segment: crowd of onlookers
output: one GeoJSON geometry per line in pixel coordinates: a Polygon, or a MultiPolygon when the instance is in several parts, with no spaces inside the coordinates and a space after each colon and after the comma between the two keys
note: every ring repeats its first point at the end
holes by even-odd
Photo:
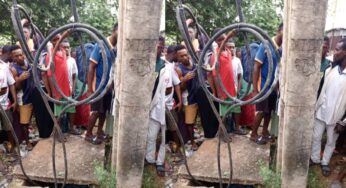
{"type": "MultiPolygon", "coordinates": [[[[13,151],[15,144],[14,138],[11,132],[11,124],[19,143],[26,145],[28,151],[32,150],[33,146],[29,139],[30,131],[33,130],[32,125],[35,124],[40,138],[47,138],[51,136],[54,125],[50,111],[54,114],[55,117],[60,117],[60,126],[65,136],[56,135],[59,141],[66,140],[68,134],[81,135],[85,129],[85,140],[93,144],[101,144],[107,137],[103,130],[103,125],[106,119],[106,115],[110,110],[112,98],[112,90],[107,87],[100,85],[103,73],[103,58],[98,44],[90,43],[84,44],[84,52],[86,52],[87,58],[83,57],[83,53],[80,46],[72,49],[69,42],[61,33],[56,35],[52,38],[44,51],[40,54],[39,67],[48,71],[39,71],[38,75],[34,75],[32,69],[32,65],[29,61],[19,42],[15,44],[1,46],[0,79],[0,87],[1,91],[0,103],[2,108],[6,114],[1,114],[1,131],[6,133],[6,137],[10,144],[13,151]],[[100,86],[107,90],[106,94],[99,100],[91,104],[85,104],[64,109],[67,104],[62,104],[50,102],[46,103],[44,99],[40,94],[40,90],[45,92],[48,97],[55,100],[65,102],[70,98],[79,98],[76,100],[82,100],[93,94],[100,86]],[[95,135],[93,129],[97,120],[99,124],[95,135]],[[39,82],[34,82],[34,77],[38,78],[39,82]],[[54,71],[49,67],[54,65],[54,71]],[[6,117],[8,117],[10,122],[7,122],[6,117]],[[83,68],[87,65],[87,69],[83,68]]],[[[26,42],[29,50],[27,53],[35,55],[39,46],[42,41],[39,37],[34,35],[31,39],[31,29],[25,19],[22,23],[26,42]]],[[[117,24],[115,24],[112,30],[112,34],[107,39],[109,48],[105,48],[108,65],[110,67],[115,58],[110,49],[115,48],[117,41],[117,24]]],[[[105,83],[109,82],[110,68],[106,72],[105,83]]],[[[49,30],[47,35],[56,30],[53,28],[49,30]]]]}
{"type": "MultiPolygon", "coordinates": [[[[184,42],[177,44],[165,46],[165,37],[160,37],[157,46],[157,58],[155,66],[157,77],[154,84],[150,106],[148,138],[145,160],[149,164],[155,164],[159,175],[163,175],[171,169],[165,161],[166,143],[172,142],[178,149],[186,144],[190,146],[191,151],[196,151],[201,143],[196,141],[198,127],[196,123],[198,118],[205,138],[212,138],[216,136],[219,125],[217,115],[225,119],[225,126],[228,132],[240,135],[249,135],[250,140],[260,145],[275,141],[278,133],[278,118],[277,113],[279,93],[278,86],[273,89],[266,99],[259,103],[230,108],[231,98],[238,98],[242,95],[242,100],[249,100],[260,92],[269,92],[269,87],[265,87],[267,79],[272,86],[277,66],[279,65],[282,51],[281,46],[283,38],[283,25],[281,24],[272,40],[273,44],[268,49],[261,43],[253,42],[247,47],[236,47],[234,40],[225,41],[225,46],[220,48],[226,37],[226,33],[218,36],[213,45],[215,50],[208,49],[204,60],[205,67],[203,75],[197,75],[197,62],[194,62],[184,42]],[[210,94],[225,102],[215,102],[209,103],[208,93],[203,90],[201,84],[205,84],[210,94]],[[161,141],[158,152],[156,146],[158,135],[161,130],[161,141]],[[273,72],[269,75],[269,58],[273,60],[273,72]],[[219,72],[215,68],[215,63],[219,53],[219,72]],[[262,133],[258,134],[259,125],[262,125],[262,133]],[[182,135],[183,143],[179,140],[178,132],[182,135]],[[271,51],[272,58],[268,56],[267,50],[271,51]]],[[[55,71],[39,71],[39,75],[33,75],[32,67],[19,44],[2,46],[0,56],[0,104],[13,126],[14,131],[20,142],[26,144],[29,151],[33,147],[29,139],[29,128],[34,117],[39,134],[41,138],[47,138],[51,136],[53,129],[53,122],[49,112],[52,111],[56,117],[61,117],[60,126],[65,134],[81,135],[86,130],[84,139],[93,144],[101,144],[107,137],[104,131],[106,116],[112,105],[113,92],[111,88],[100,85],[104,73],[103,66],[103,58],[106,57],[109,68],[115,61],[113,50],[116,50],[118,27],[116,23],[112,29],[112,33],[107,39],[106,56],[102,54],[102,48],[97,44],[89,43],[85,44],[87,69],[84,67],[81,47],[71,48],[69,41],[60,34],[54,35],[46,49],[40,56],[40,67],[46,67],[53,63],[55,71]],[[91,104],[86,104],[65,109],[66,104],[50,103],[46,104],[41,95],[40,89],[53,99],[65,102],[70,98],[78,96],[78,100],[82,100],[94,93],[100,87],[107,90],[106,94],[99,100],[91,104]],[[93,128],[98,121],[96,135],[93,128]],[[39,83],[34,82],[34,76],[39,78],[39,83]],[[52,54],[55,48],[57,53],[52,54]],[[56,89],[55,84],[61,89],[56,89]]],[[[321,80],[315,114],[315,125],[313,133],[311,164],[321,164],[321,168],[324,175],[328,176],[330,172],[329,161],[334,151],[339,134],[345,135],[346,115],[346,83],[345,69],[346,65],[346,39],[341,39],[333,51],[333,59],[327,58],[329,47],[329,39],[325,37],[322,47],[321,70],[321,80]],[[327,140],[322,159],[320,158],[322,134],[327,130],[327,140]]],[[[198,56],[204,48],[203,36],[197,36],[191,20],[187,20],[189,35],[193,49],[198,56]]],[[[29,51],[35,55],[40,40],[36,38],[30,39],[31,31],[26,22],[23,22],[23,29],[29,51]]],[[[4,115],[1,115],[1,129],[7,133],[7,138],[11,144],[15,145],[9,126],[4,115]]],[[[108,83],[111,70],[107,69],[105,78],[108,83]]],[[[340,136],[338,143],[342,146],[345,136],[340,136]]],[[[56,135],[59,141],[66,140],[66,136],[62,137],[56,135]]],[[[222,29],[216,28],[212,34],[217,34],[222,29]]],[[[48,33],[55,31],[51,29],[48,33]]]]}

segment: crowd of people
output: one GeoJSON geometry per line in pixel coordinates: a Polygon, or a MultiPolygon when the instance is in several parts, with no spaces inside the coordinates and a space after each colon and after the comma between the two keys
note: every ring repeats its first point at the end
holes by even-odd
{"type": "MultiPolygon", "coordinates": [[[[240,135],[249,135],[250,140],[260,145],[275,141],[277,136],[278,124],[275,119],[278,106],[279,88],[275,87],[266,99],[259,103],[246,105],[229,109],[230,105],[215,102],[211,105],[206,94],[200,84],[199,78],[203,78],[208,89],[216,97],[225,101],[230,101],[230,97],[238,97],[246,95],[242,100],[248,100],[262,91],[268,92],[269,88],[263,88],[269,78],[272,86],[275,71],[280,62],[281,48],[283,37],[283,24],[278,26],[276,34],[272,39],[274,45],[269,45],[272,57],[268,57],[264,44],[253,42],[249,45],[250,52],[244,47],[237,47],[233,40],[226,41],[225,48],[219,48],[226,37],[224,33],[214,41],[215,51],[209,50],[204,62],[213,68],[218,53],[220,69],[219,73],[214,69],[208,70],[202,75],[197,74],[196,62],[192,60],[184,42],[177,44],[166,46],[164,37],[160,37],[157,47],[157,58],[155,66],[157,77],[153,87],[152,100],[150,105],[148,139],[145,159],[148,164],[156,165],[157,173],[162,176],[170,169],[165,162],[166,143],[173,142],[178,149],[186,144],[190,145],[192,151],[198,150],[199,144],[196,140],[197,120],[199,116],[204,138],[212,138],[216,136],[219,124],[217,117],[213,110],[214,105],[220,116],[226,118],[225,126],[228,132],[240,135]],[[272,75],[268,75],[269,67],[269,58],[273,59],[273,68],[272,75]],[[155,148],[159,136],[161,141],[158,152],[155,148]],[[184,144],[179,141],[178,132],[182,134],[184,144]],[[257,133],[261,124],[263,125],[261,134],[257,133]],[[218,79],[223,83],[224,88],[221,88],[218,79]],[[268,130],[271,121],[271,131],[268,130]]],[[[55,71],[43,71],[38,75],[33,75],[32,68],[19,44],[2,46],[1,50],[0,75],[0,103],[10,120],[20,143],[24,142],[30,151],[33,147],[29,139],[29,128],[34,115],[40,138],[47,138],[51,136],[53,128],[53,123],[48,110],[38,88],[39,86],[51,97],[60,101],[66,101],[62,94],[68,97],[80,96],[80,100],[92,95],[100,86],[103,74],[103,58],[99,44],[92,44],[90,53],[88,57],[88,68],[86,73],[82,68],[80,59],[81,50],[77,48],[72,50],[69,41],[61,38],[61,33],[50,40],[49,50],[57,49],[54,58],[55,71]],[[34,76],[40,77],[40,83],[34,83],[34,76]],[[85,93],[81,88],[84,82],[86,86],[85,93]],[[54,86],[53,78],[61,91],[54,86]],[[63,41],[57,47],[59,40],[63,41]]],[[[344,134],[346,103],[345,95],[346,85],[342,83],[345,78],[346,56],[346,39],[341,39],[335,48],[333,61],[328,60],[329,39],[325,37],[322,49],[321,73],[322,77],[318,94],[315,117],[315,125],[313,133],[311,164],[321,164],[322,173],[327,177],[330,173],[329,162],[334,151],[339,134],[344,134]],[[327,140],[322,159],[320,158],[322,134],[327,130],[327,140]]],[[[101,144],[107,137],[104,131],[106,115],[110,110],[114,91],[110,88],[101,99],[89,105],[83,105],[66,109],[65,121],[61,121],[62,128],[66,134],[81,135],[83,127],[86,131],[85,141],[95,144],[101,144]],[[98,121],[97,132],[92,131],[98,121]]],[[[116,23],[112,30],[112,34],[107,39],[110,49],[106,48],[106,56],[109,68],[113,62],[111,51],[116,49],[118,27],[116,23]]],[[[190,38],[196,54],[200,54],[204,47],[202,41],[203,37],[196,38],[196,31],[191,20],[188,20],[190,38]]],[[[31,53],[35,53],[38,46],[37,41],[30,38],[31,28],[23,24],[26,41],[31,53]]],[[[1,129],[7,133],[7,138],[11,144],[15,145],[10,129],[5,117],[1,115],[1,129]]],[[[49,108],[53,111],[55,116],[59,116],[66,105],[49,103],[49,108]]],[[[40,60],[42,66],[47,66],[51,61],[49,53],[42,53],[40,60]]],[[[106,83],[110,78],[110,68],[106,73],[106,83]]],[[[342,136],[337,143],[343,144],[344,140],[342,136]]],[[[212,34],[218,33],[221,29],[216,28],[212,34]]],[[[67,139],[58,137],[60,141],[67,139]]],[[[48,32],[54,32],[54,28],[48,32]]]]}
{"type": "MultiPolygon", "coordinates": [[[[88,56],[88,67],[87,72],[83,69],[84,63],[79,59],[83,59],[80,47],[72,50],[69,42],[66,38],[62,38],[62,33],[54,36],[50,41],[45,51],[40,56],[40,62],[39,67],[48,67],[51,62],[54,67],[54,72],[50,69],[47,71],[39,71],[39,75],[33,75],[32,67],[24,53],[19,42],[15,44],[2,46],[0,55],[1,59],[0,64],[0,83],[1,93],[0,104],[13,126],[14,131],[19,143],[24,144],[29,151],[33,149],[33,145],[29,139],[30,132],[33,128],[32,123],[32,117],[34,117],[35,123],[40,138],[47,138],[52,135],[54,124],[51,116],[49,110],[57,117],[61,116],[60,126],[64,134],[63,137],[56,135],[59,141],[66,141],[69,134],[76,135],[81,135],[86,129],[85,140],[93,144],[101,144],[107,137],[103,129],[103,125],[105,121],[106,113],[110,111],[113,90],[109,88],[101,88],[107,90],[106,94],[99,100],[91,104],[70,107],[66,109],[64,114],[61,113],[67,104],[50,103],[45,103],[40,93],[40,88],[50,97],[58,101],[67,101],[66,97],[70,98],[79,96],[78,100],[82,100],[91,95],[100,87],[103,71],[103,61],[100,48],[97,44],[87,43],[86,45],[91,45],[88,56]],[[97,119],[99,124],[96,133],[93,130],[97,119]],[[39,78],[39,83],[34,83],[34,76],[39,78]],[[52,52],[56,49],[56,54],[52,52]],[[54,79],[57,86],[55,87],[54,79]],[[49,49],[51,53],[47,53],[49,49]]],[[[108,67],[112,66],[114,59],[111,55],[111,51],[116,47],[117,41],[117,31],[118,27],[116,23],[112,30],[112,34],[107,39],[109,47],[105,50],[107,57],[108,67]]],[[[37,51],[39,38],[30,39],[31,30],[26,21],[22,22],[27,45],[30,53],[34,55],[37,51]]],[[[15,145],[14,137],[11,132],[11,128],[4,115],[1,115],[1,125],[0,130],[6,132],[7,139],[12,147],[11,151],[12,153],[15,145]]],[[[106,72],[106,84],[110,76],[110,68],[106,72]]],[[[56,30],[54,27],[48,31],[48,35],[56,30]]]]}
{"type": "MultiPolygon", "coordinates": [[[[192,150],[197,150],[199,145],[195,141],[196,118],[198,113],[205,138],[212,138],[216,136],[219,124],[206,95],[202,88],[198,77],[202,77],[210,92],[221,100],[229,101],[231,97],[240,97],[247,93],[248,86],[252,83],[250,90],[242,100],[248,100],[261,92],[268,92],[270,87],[264,88],[266,81],[270,79],[269,85],[273,84],[276,69],[280,62],[282,52],[283,30],[283,23],[278,28],[276,34],[272,39],[274,45],[269,45],[273,62],[273,70],[272,75],[268,75],[270,61],[264,44],[253,42],[249,45],[250,55],[244,47],[237,48],[233,40],[226,41],[225,48],[220,49],[221,43],[225,40],[226,34],[220,35],[215,41],[216,50],[208,52],[204,63],[213,67],[216,55],[220,54],[219,62],[220,68],[219,77],[224,87],[223,89],[218,82],[216,70],[209,70],[203,75],[198,75],[196,69],[197,62],[193,62],[185,43],[167,46],[164,50],[164,41],[162,37],[158,46],[157,60],[155,70],[159,75],[156,81],[150,111],[150,117],[146,163],[156,165],[158,173],[162,174],[170,168],[165,163],[165,143],[172,141],[178,143],[178,148],[181,146],[177,140],[176,130],[183,134],[184,142],[191,145],[192,150]],[[157,156],[155,155],[156,141],[161,128],[161,142],[157,156]],[[177,122],[178,130],[174,129],[174,122],[177,122]],[[173,116],[175,121],[171,122],[173,116]]],[[[323,175],[329,176],[331,171],[329,163],[333,153],[342,149],[344,137],[338,138],[339,134],[345,135],[344,127],[346,123],[345,85],[343,79],[346,79],[344,71],[346,64],[346,40],[344,39],[338,42],[336,48],[329,54],[329,37],[324,37],[320,70],[321,80],[318,91],[315,112],[315,123],[313,132],[312,151],[310,165],[319,164],[323,175]],[[320,157],[322,141],[322,136],[327,129],[327,141],[322,158],[320,157]],[[340,146],[335,150],[336,142],[340,146]]],[[[237,108],[229,109],[229,105],[214,103],[217,108],[219,117],[226,117],[225,125],[228,131],[234,134],[245,135],[249,134],[249,139],[255,143],[261,145],[274,142],[278,135],[278,112],[280,92],[277,84],[266,99],[256,104],[245,105],[237,108]],[[260,125],[262,125],[261,134],[258,133],[260,125]]],[[[198,55],[203,49],[203,42],[196,38],[195,28],[189,27],[189,35],[193,49],[198,55]]],[[[216,28],[212,34],[214,35],[222,29],[216,28]]],[[[346,170],[340,175],[341,179],[346,175],[346,170]]],[[[203,40],[203,35],[198,38],[203,40]]],[[[187,20],[188,25],[192,23],[187,20]]]]}

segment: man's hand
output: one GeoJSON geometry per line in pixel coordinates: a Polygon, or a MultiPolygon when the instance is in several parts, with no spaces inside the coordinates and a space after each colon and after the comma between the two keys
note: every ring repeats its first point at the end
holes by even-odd
{"type": "Polygon", "coordinates": [[[10,110],[11,108],[14,113],[17,109],[17,102],[13,102],[11,106],[10,105],[10,110]]]}
{"type": "Polygon", "coordinates": [[[29,78],[30,77],[30,73],[28,71],[24,71],[20,76],[21,81],[22,80],[25,80],[29,78]]]}
{"type": "Polygon", "coordinates": [[[195,73],[191,71],[191,72],[188,73],[182,78],[186,81],[193,79],[195,77],[195,73]]]}
{"type": "Polygon", "coordinates": [[[253,88],[253,92],[252,92],[255,97],[259,92],[258,90],[254,89],[253,88]]]}
{"type": "Polygon", "coordinates": [[[93,91],[88,89],[86,95],[86,97],[88,97],[92,95],[93,93],[93,91]]]}
{"type": "Polygon", "coordinates": [[[179,102],[179,104],[178,102],[174,108],[175,111],[176,109],[178,113],[179,112],[182,110],[182,106],[183,107],[181,102],[179,102]]]}
{"type": "Polygon", "coordinates": [[[342,125],[338,122],[337,122],[335,127],[334,130],[335,132],[339,134],[343,132],[345,130],[345,126],[342,125]]]}
{"type": "Polygon", "coordinates": [[[192,22],[193,24],[193,19],[190,18],[186,20],[186,23],[188,27],[192,22]]]}

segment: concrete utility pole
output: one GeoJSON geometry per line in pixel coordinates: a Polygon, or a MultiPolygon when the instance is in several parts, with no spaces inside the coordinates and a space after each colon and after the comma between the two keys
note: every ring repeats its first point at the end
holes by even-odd
{"type": "Polygon", "coordinates": [[[141,187],[148,128],[149,107],[155,75],[154,72],[154,67],[156,60],[156,47],[159,36],[160,19],[162,3],[162,0],[121,0],[119,3],[119,24],[118,53],[117,78],[116,87],[118,91],[116,96],[119,101],[119,113],[114,123],[118,128],[117,140],[113,139],[113,145],[117,145],[116,149],[117,157],[113,156],[113,167],[116,159],[116,166],[117,188],[132,188],[141,187]]]}
{"type": "MultiPolygon", "coordinates": [[[[317,93],[317,89],[320,81],[319,71],[321,59],[321,46],[323,41],[323,37],[327,7],[327,0],[285,0],[283,57],[281,62],[283,70],[280,87],[282,104],[283,116],[280,121],[280,125],[283,137],[281,142],[282,154],[281,168],[282,172],[282,188],[305,188],[307,183],[308,168],[309,159],[311,151],[311,145],[314,117],[314,111],[317,93]]],[[[280,149],[278,161],[280,165],[280,149]]]]}

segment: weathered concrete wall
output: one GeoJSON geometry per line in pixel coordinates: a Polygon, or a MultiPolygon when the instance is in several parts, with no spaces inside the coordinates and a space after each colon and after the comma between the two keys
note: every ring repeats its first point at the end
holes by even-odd
{"type": "MultiPolygon", "coordinates": [[[[321,49],[327,6],[327,0],[285,0],[284,38],[282,66],[283,70],[281,88],[282,105],[284,114],[280,121],[283,135],[281,142],[282,146],[282,165],[278,165],[282,167],[282,187],[288,188],[295,187],[295,188],[306,187],[308,170],[308,163],[311,151],[311,143],[313,128],[314,114],[314,110],[319,82],[320,81],[319,70],[321,58],[321,49]]],[[[278,159],[280,160],[280,154],[278,159]]]]}
{"type": "Polygon", "coordinates": [[[119,26],[120,34],[118,40],[118,52],[120,55],[118,61],[118,71],[120,79],[117,83],[119,87],[118,97],[119,101],[119,115],[116,119],[115,125],[118,125],[118,141],[116,165],[117,185],[118,188],[141,187],[148,127],[149,107],[151,99],[151,94],[154,82],[154,67],[156,60],[156,45],[158,41],[162,0],[122,0],[119,5],[120,13],[119,26]]]}

